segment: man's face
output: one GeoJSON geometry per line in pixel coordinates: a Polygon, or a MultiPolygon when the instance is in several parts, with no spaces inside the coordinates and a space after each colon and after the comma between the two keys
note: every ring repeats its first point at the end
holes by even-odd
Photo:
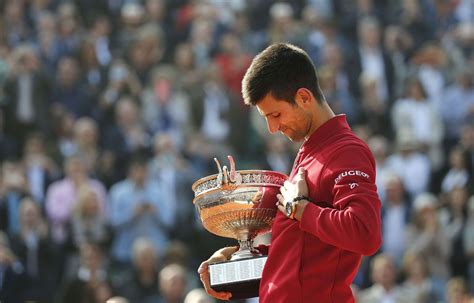
{"type": "Polygon", "coordinates": [[[279,131],[293,142],[303,141],[309,134],[311,126],[311,113],[302,108],[298,103],[294,104],[291,104],[283,100],[275,99],[269,92],[256,106],[259,112],[266,120],[268,129],[271,134],[279,131]]]}

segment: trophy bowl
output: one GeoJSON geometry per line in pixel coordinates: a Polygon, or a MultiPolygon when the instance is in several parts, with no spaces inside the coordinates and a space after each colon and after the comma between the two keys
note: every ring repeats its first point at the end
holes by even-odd
{"type": "Polygon", "coordinates": [[[219,236],[237,239],[239,243],[239,250],[233,254],[230,260],[214,268],[210,264],[210,271],[211,287],[217,290],[231,291],[236,289],[227,287],[230,284],[235,283],[239,284],[246,280],[259,280],[266,260],[253,246],[253,240],[256,236],[270,231],[277,209],[276,205],[277,199],[276,195],[280,192],[280,188],[287,179],[287,176],[281,173],[267,170],[244,170],[236,171],[233,158],[228,156],[230,163],[230,172],[226,166],[221,167],[219,161],[215,159],[218,167],[219,173],[202,178],[196,181],[192,186],[195,196],[193,201],[205,229],[214,234],[219,236]],[[227,285],[220,288],[219,284],[227,285]]]}

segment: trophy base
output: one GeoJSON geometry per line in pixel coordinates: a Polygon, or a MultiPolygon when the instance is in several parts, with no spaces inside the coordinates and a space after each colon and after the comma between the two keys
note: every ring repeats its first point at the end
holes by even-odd
{"type": "Polygon", "coordinates": [[[232,299],[238,299],[256,297],[258,296],[260,281],[267,256],[249,258],[209,264],[210,282],[210,287],[216,291],[223,291],[232,293],[232,299]]]}

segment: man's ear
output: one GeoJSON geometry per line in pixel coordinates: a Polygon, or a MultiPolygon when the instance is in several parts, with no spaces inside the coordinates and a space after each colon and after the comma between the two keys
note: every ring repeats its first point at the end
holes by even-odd
{"type": "Polygon", "coordinates": [[[313,97],[311,92],[308,89],[304,88],[300,88],[296,91],[295,98],[295,102],[303,108],[308,106],[312,104],[313,97]]]}

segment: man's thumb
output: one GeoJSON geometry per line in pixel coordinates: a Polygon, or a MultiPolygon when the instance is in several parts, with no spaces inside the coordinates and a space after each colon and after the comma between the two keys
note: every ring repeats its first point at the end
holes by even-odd
{"type": "Polygon", "coordinates": [[[304,179],[305,177],[306,172],[305,168],[301,167],[300,167],[298,171],[298,173],[297,177],[304,179]]]}

